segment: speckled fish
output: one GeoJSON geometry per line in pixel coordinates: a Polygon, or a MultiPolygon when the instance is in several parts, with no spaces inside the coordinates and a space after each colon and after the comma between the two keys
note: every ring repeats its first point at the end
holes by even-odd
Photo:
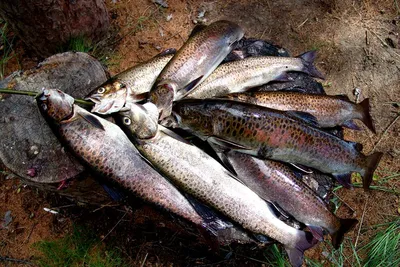
{"type": "MultiPolygon", "coordinates": [[[[198,226],[204,227],[210,230],[209,222],[205,221],[194,209],[185,197],[169,182],[144,161],[139,152],[120,128],[114,124],[90,113],[74,104],[74,98],[58,90],[46,90],[37,98],[39,109],[48,122],[59,139],[80,159],[95,171],[127,188],[139,197],[178,215],[188,220],[198,226]]],[[[241,240],[249,239],[245,234],[237,237],[241,240]]],[[[220,224],[219,219],[215,223],[220,224]]]]}
{"type": "Polygon", "coordinates": [[[234,47],[235,43],[243,37],[244,32],[237,24],[227,21],[220,20],[213,23],[192,35],[186,43],[182,46],[160,74],[157,79],[154,86],[150,92],[150,101],[156,104],[160,114],[160,120],[170,115],[172,102],[178,99],[188,91],[194,88],[210,75],[213,71],[229,53],[234,47]]]}
{"type": "Polygon", "coordinates": [[[185,98],[196,98],[201,99],[224,95],[229,93],[242,92],[254,87],[260,86],[274,80],[279,81],[288,81],[289,79],[287,72],[290,71],[304,72],[311,76],[323,79],[323,75],[314,67],[313,63],[316,55],[316,51],[309,51],[297,57],[272,57],[268,56],[250,57],[241,60],[235,61],[220,65],[207,79],[194,89],[188,92],[185,98]]]}
{"type": "Polygon", "coordinates": [[[309,94],[294,92],[247,92],[245,93],[238,93],[225,95],[223,98],[240,101],[279,110],[288,111],[292,110],[297,111],[307,112],[315,117],[319,126],[328,128],[338,126],[344,126],[353,129],[359,129],[351,120],[356,119],[361,120],[372,132],[376,133],[370,113],[370,107],[368,98],[358,104],[351,102],[347,96],[333,96],[314,94],[309,94]]]}
{"type": "MultiPolygon", "coordinates": [[[[155,167],[181,189],[191,194],[205,203],[211,206],[252,232],[266,235],[284,244],[293,266],[301,266],[304,251],[314,245],[315,241],[310,233],[298,230],[286,224],[277,218],[268,204],[247,187],[235,179],[221,164],[197,147],[190,144],[160,125],[156,136],[149,139],[134,139],[137,148],[155,167]]],[[[137,115],[134,115],[132,111],[124,111],[119,113],[122,128],[137,137],[136,127],[130,127],[136,124],[137,115]]]]}
{"type": "Polygon", "coordinates": [[[382,156],[380,151],[368,156],[361,154],[359,144],[345,141],[299,120],[291,116],[299,113],[279,111],[246,103],[228,100],[213,99],[201,100],[188,99],[177,102],[173,108],[173,116],[179,127],[190,131],[204,140],[217,143],[233,149],[265,159],[272,159],[306,166],[317,169],[324,173],[331,174],[345,186],[350,187],[350,177],[352,172],[357,172],[362,175],[364,188],[368,189],[372,181],[373,174],[382,156]]]}
{"type": "Polygon", "coordinates": [[[105,115],[117,112],[122,108],[127,101],[136,102],[144,99],[147,94],[150,90],[158,76],[173,56],[170,52],[157,56],[145,62],[128,69],[112,78],[105,83],[88,94],[85,99],[93,101],[96,105],[92,108],[92,112],[105,115]]]}
{"type": "Polygon", "coordinates": [[[233,151],[230,151],[225,155],[235,170],[239,179],[247,186],[262,198],[272,203],[286,213],[291,215],[297,220],[307,225],[317,239],[323,240],[323,230],[326,230],[332,237],[332,243],[335,248],[338,248],[343,239],[345,233],[352,229],[358,221],[355,219],[341,219],[337,217],[327,208],[326,204],[315,192],[302,182],[298,175],[295,174],[293,170],[284,164],[276,161],[268,160],[261,160],[246,154],[233,151]]]}

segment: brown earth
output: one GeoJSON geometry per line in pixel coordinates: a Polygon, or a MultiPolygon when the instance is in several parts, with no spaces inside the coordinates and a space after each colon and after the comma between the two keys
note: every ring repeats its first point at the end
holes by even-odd
{"type": "MultiPolygon", "coordinates": [[[[375,1],[319,1],[315,0],[277,1],[183,1],[169,0],[167,8],[162,8],[148,0],[132,1],[107,1],[113,25],[120,30],[115,35],[115,43],[106,62],[113,74],[150,58],[166,48],[179,48],[187,38],[194,25],[193,20],[210,22],[220,19],[232,20],[244,27],[246,36],[269,40],[288,49],[294,55],[313,49],[318,49],[317,67],[327,76],[323,83],[328,94],[345,94],[355,101],[354,89],[361,90],[360,101],[368,96],[371,100],[372,114],[378,133],[374,135],[362,125],[363,131],[346,131],[346,140],[358,141],[364,145],[364,153],[368,154],[374,151],[381,151],[385,153],[377,171],[377,185],[380,179],[400,172],[400,57],[400,10],[396,1],[387,0],[375,1]],[[199,17],[204,10],[204,17],[199,17]]],[[[130,203],[133,208],[119,207],[106,207],[93,212],[97,208],[87,207],[61,208],[61,215],[53,215],[43,211],[43,207],[51,207],[72,204],[53,196],[46,196],[32,189],[23,187],[17,180],[2,177],[0,188],[1,205],[0,210],[1,217],[10,209],[13,220],[8,229],[0,229],[0,256],[22,259],[29,259],[37,253],[30,245],[39,240],[57,238],[70,231],[72,222],[92,226],[105,243],[116,247],[127,257],[129,264],[147,266],[224,265],[267,265],[263,251],[249,246],[236,246],[221,248],[218,252],[210,251],[206,243],[195,230],[184,224],[177,223],[169,215],[139,203],[130,203]]],[[[343,265],[351,265],[350,242],[358,248],[367,242],[377,232],[371,226],[392,220],[400,215],[399,194],[372,190],[368,194],[358,188],[351,190],[338,189],[337,195],[343,201],[338,213],[341,217],[356,218],[361,222],[346,236],[345,253],[349,258],[343,265]]],[[[321,244],[308,252],[307,256],[329,265],[326,254],[329,245],[321,244]]],[[[20,50],[19,63],[24,70],[32,66],[32,62],[20,50]]],[[[399,191],[399,177],[382,184],[387,188],[399,191]]],[[[9,64],[8,72],[18,69],[18,65],[9,64]]]]}

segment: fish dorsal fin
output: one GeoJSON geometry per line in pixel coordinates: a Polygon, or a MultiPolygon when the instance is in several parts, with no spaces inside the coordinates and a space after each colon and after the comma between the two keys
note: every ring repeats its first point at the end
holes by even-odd
{"type": "Polygon", "coordinates": [[[76,113],[88,122],[95,127],[104,131],[105,130],[104,127],[100,121],[92,114],[88,113],[84,113],[80,111],[79,111],[76,113]]]}
{"type": "Polygon", "coordinates": [[[161,125],[158,125],[160,131],[169,136],[177,140],[186,144],[192,145],[192,144],[182,137],[174,132],[165,127],[161,125]]]}
{"type": "Polygon", "coordinates": [[[285,112],[288,116],[302,121],[314,127],[320,127],[318,123],[317,118],[311,114],[310,114],[306,112],[290,110],[285,112]]]}
{"type": "Polygon", "coordinates": [[[355,149],[359,152],[361,152],[363,148],[363,145],[359,143],[355,142],[348,141],[348,143],[350,143],[354,149],[355,149]]]}
{"type": "Polygon", "coordinates": [[[199,24],[195,25],[195,26],[191,32],[188,38],[191,38],[192,37],[207,27],[207,25],[202,24],[199,24]]]}
{"type": "Polygon", "coordinates": [[[175,55],[177,51],[175,48],[170,48],[166,49],[161,52],[157,55],[156,55],[157,57],[169,55],[175,55]]]}
{"type": "Polygon", "coordinates": [[[350,102],[350,100],[348,96],[343,94],[339,94],[341,95],[336,95],[335,97],[341,100],[348,101],[350,102]]]}
{"type": "Polygon", "coordinates": [[[212,143],[214,143],[220,146],[228,149],[237,150],[251,150],[251,149],[237,143],[232,142],[215,136],[211,136],[207,138],[207,140],[210,144],[212,146],[211,142],[212,143]]]}

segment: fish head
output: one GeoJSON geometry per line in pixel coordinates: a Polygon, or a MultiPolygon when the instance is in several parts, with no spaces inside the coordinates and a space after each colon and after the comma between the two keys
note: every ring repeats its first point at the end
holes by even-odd
{"type": "Polygon", "coordinates": [[[42,114],[54,121],[58,123],[66,119],[67,119],[73,115],[73,110],[74,98],[58,89],[45,89],[43,88],[41,93],[36,97],[36,99],[39,108],[42,114]]]}
{"type": "Polygon", "coordinates": [[[158,128],[158,124],[157,120],[158,118],[158,114],[156,111],[156,116],[155,118],[153,110],[156,109],[155,105],[151,103],[146,103],[146,108],[142,105],[134,103],[127,103],[124,108],[123,108],[118,112],[116,117],[117,121],[120,126],[128,135],[132,135],[140,139],[148,139],[153,137],[156,135],[158,128]]]}
{"type": "Polygon", "coordinates": [[[164,82],[159,84],[154,88],[155,89],[150,91],[150,96],[149,98],[150,102],[155,104],[158,110],[159,114],[159,120],[161,120],[167,117],[171,114],[172,105],[176,91],[177,87],[175,83],[165,82],[164,82]]]}
{"type": "Polygon", "coordinates": [[[203,100],[193,99],[185,99],[187,100],[177,101],[174,105],[172,111],[172,117],[175,124],[184,129],[205,132],[209,132],[212,128],[213,122],[213,116],[212,112],[209,112],[203,103],[203,100]]]}
{"type": "Polygon", "coordinates": [[[94,107],[92,108],[92,112],[105,115],[117,112],[123,107],[126,101],[127,95],[127,86],[118,80],[110,80],[105,83],[99,87],[90,92],[85,98],[85,100],[89,100],[95,103],[94,107]]]}

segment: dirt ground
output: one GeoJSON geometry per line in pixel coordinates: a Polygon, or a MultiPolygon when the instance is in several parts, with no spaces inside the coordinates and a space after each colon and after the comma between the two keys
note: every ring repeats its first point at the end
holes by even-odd
{"type": "MultiPolygon", "coordinates": [[[[115,47],[111,48],[107,63],[112,74],[116,74],[125,69],[150,58],[166,48],[179,48],[187,38],[196,21],[208,23],[220,19],[235,21],[245,29],[246,36],[269,40],[288,49],[294,56],[312,49],[318,49],[317,66],[327,78],[323,82],[326,92],[331,95],[344,94],[356,101],[355,90],[360,91],[359,100],[370,98],[373,118],[378,133],[375,135],[362,125],[362,131],[346,131],[344,139],[363,143],[366,155],[378,150],[385,153],[376,173],[378,180],[400,172],[400,11],[397,1],[388,0],[368,1],[330,1],[326,0],[262,1],[245,0],[239,1],[188,1],[168,0],[168,8],[162,8],[149,0],[125,1],[107,1],[114,28],[118,30],[115,47]]],[[[44,239],[55,239],[71,231],[72,222],[90,225],[107,244],[118,248],[131,265],[150,266],[163,266],[222,265],[239,266],[246,264],[254,266],[267,265],[263,251],[249,246],[235,246],[222,248],[217,252],[211,250],[195,230],[182,223],[178,223],[171,216],[140,203],[134,203],[128,210],[126,206],[98,208],[94,207],[79,207],[66,200],[59,200],[56,196],[39,193],[34,189],[24,186],[16,179],[6,173],[2,175],[0,182],[0,218],[10,209],[13,220],[6,229],[0,229],[0,256],[29,260],[38,253],[31,247],[34,242],[44,239]],[[59,216],[44,212],[43,208],[65,206],[59,216]]],[[[342,203],[337,215],[349,218],[357,218],[360,222],[353,231],[346,235],[346,239],[358,248],[367,242],[377,232],[370,226],[390,221],[400,215],[399,194],[372,190],[368,194],[357,188],[353,191],[341,189],[336,192],[342,203]]],[[[320,245],[307,252],[306,256],[329,265],[329,261],[326,257],[326,246],[320,245]]],[[[400,179],[396,178],[383,185],[388,188],[399,190],[400,179]]],[[[20,67],[26,69],[32,66],[32,60],[26,60],[21,52],[20,67]]],[[[349,266],[350,260],[343,264],[349,266]]]]}

